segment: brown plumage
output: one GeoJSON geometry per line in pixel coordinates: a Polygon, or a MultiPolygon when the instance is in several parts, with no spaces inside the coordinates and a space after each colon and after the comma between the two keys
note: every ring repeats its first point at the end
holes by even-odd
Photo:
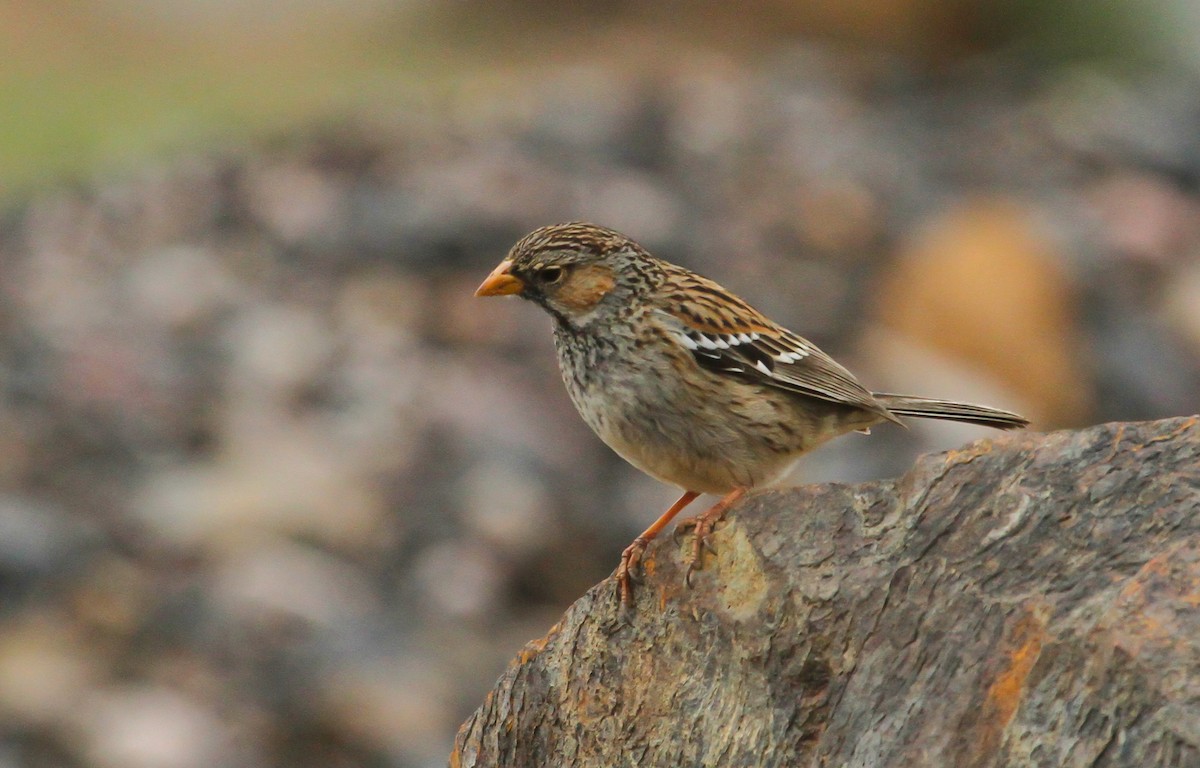
{"type": "Polygon", "coordinates": [[[605,443],[636,467],[686,493],[624,551],[617,574],[622,602],[629,603],[631,577],[649,540],[701,492],[723,495],[712,509],[685,523],[696,528],[689,573],[698,566],[705,539],[724,511],[746,492],[776,482],[802,454],[836,436],[907,416],[963,421],[1005,429],[1026,426],[1027,420],[1008,411],[948,401],[869,392],[852,374],[810,342],[775,323],[717,283],[649,255],[641,246],[615,231],[582,222],[541,227],[520,240],[475,293],[481,296],[516,294],[542,306],[555,320],[554,338],[564,383],[580,414],[605,443]]]}

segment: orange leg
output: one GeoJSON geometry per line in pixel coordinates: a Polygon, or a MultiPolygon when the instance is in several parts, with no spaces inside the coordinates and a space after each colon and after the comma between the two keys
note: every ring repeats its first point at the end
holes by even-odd
{"type": "Polygon", "coordinates": [[[622,605],[627,606],[631,603],[631,574],[638,568],[642,555],[650,541],[681,511],[699,496],[699,492],[687,491],[665,512],[623,551],[616,575],[622,605]]]}
{"type": "Polygon", "coordinates": [[[692,573],[701,567],[703,549],[711,549],[708,539],[715,525],[723,516],[727,510],[747,493],[748,488],[736,488],[722,498],[707,511],[697,516],[681,521],[676,531],[694,527],[694,536],[692,552],[685,578],[686,583],[690,586],[692,573]]]}

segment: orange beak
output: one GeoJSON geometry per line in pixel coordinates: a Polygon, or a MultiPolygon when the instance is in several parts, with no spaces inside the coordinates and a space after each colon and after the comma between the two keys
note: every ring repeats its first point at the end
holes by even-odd
{"type": "Polygon", "coordinates": [[[475,296],[494,296],[515,294],[521,292],[525,286],[524,281],[509,273],[513,262],[506,258],[492,271],[475,292],[475,296]]]}

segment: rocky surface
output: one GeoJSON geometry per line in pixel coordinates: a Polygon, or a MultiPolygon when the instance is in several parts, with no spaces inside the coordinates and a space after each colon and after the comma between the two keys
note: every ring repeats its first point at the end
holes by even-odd
{"type": "Polygon", "coordinates": [[[760,493],[739,508],[712,539],[716,551],[690,590],[682,586],[687,550],[666,540],[652,547],[633,615],[623,622],[610,579],[583,596],[545,638],[528,645],[459,734],[450,766],[794,766],[1174,766],[1200,765],[1200,606],[1200,418],[1110,425],[1080,431],[1008,436],[924,459],[898,480],[760,493]]]}

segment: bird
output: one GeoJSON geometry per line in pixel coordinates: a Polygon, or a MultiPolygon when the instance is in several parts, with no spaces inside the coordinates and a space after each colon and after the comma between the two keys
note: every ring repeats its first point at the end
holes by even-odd
{"type": "Polygon", "coordinates": [[[903,425],[901,417],[940,419],[1010,429],[1028,426],[1028,419],[1010,411],[953,401],[870,391],[818,346],[773,321],[730,290],[687,269],[655,257],[634,240],[612,229],[581,221],[540,227],[519,240],[476,290],[475,296],[517,296],[538,305],[552,317],[554,343],[565,389],[582,418],[604,443],[640,471],[682,490],[683,494],[624,550],[615,573],[619,602],[628,608],[643,554],[652,539],[695,499],[706,493],[721,497],[708,511],[680,523],[676,531],[694,531],[685,579],[690,584],[715,525],[747,493],[776,484],[801,456],[837,436],[890,422],[903,425]]]}

